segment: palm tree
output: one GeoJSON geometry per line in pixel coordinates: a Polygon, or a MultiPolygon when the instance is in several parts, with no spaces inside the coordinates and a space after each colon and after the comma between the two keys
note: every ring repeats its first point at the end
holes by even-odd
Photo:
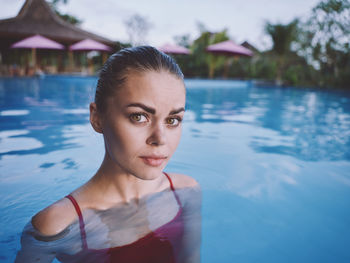
{"type": "Polygon", "coordinates": [[[191,49],[194,57],[198,58],[198,64],[206,64],[208,68],[208,74],[209,78],[213,78],[215,69],[221,66],[225,63],[225,57],[216,55],[210,54],[205,51],[207,46],[224,41],[230,39],[227,35],[227,31],[225,28],[223,31],[215,33],[210,32],[205,30],[202,31],[200,37],[193,42],[191,49]]]}
{"type": "MultiPolygon", "coordinates": [[[[222,56],[220,56],[213,54],[208,54],[207,57],[207,62],[209,70],[209,78],[213,78],[214,76],[215,69],[220,66],[226,62],[226,58],[222,56]]],[[[229,38],[227,35],[227,31],[226,29],[221,32],[219,32],[213,35],[208,44],[208,46],[213,44],[222,42],[228,40],[229,38]]]]}

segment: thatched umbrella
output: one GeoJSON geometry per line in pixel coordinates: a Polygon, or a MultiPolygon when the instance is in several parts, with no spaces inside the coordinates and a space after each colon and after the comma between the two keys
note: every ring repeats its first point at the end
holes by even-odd
{"type": "Polygon", "coordinates": [[[65,47],[59,43],[52,40],[44,37],[40,35],[36,35],[29,37],[15,43],[11,45],[11,48],[18,48],[31,49],[32,51],[32,62],[34,67],[36,68],[36,49],[48,49],[61,50],[65,49],[65,47]]]}
{"type": "Polygon", "coordinates": [[[81,41],[80,41],[70,46],[69,49],[73,51],[91,51],[93,50],[98,51],[102,51],[111,52],[112,50],[112,48],[104,44],[94,40],[90,39],[86,39],[81,41]]]}
{"type": "Polygon", "coordinates": [[[170,44],[167,43],[158,48],[161,51],[168,54],[175,54],[173,55],[181,54],[186,55],[190,54],[190,51],[186,48],[178,45],[170,44]]]}
{"type": "MultiPolygon", "coordinates": [[[[249,56],[249,57],[253,56],[253,52],[246,48],[240,45],[238,45],[231,40],[227,40],[222,42],[211,45],[206,48],[206,51],[210,53],[227,56],[230,57],[234,57],[236,58],[240,56],[249,56]]],[[[228,73],[228,69],[232,62],[232,59],[227,59],[225,65],[224,73],[224,77],[227,77],[228,73]]]]}
{"type": "Polygon", "coordinates": [[[103,62],[105,62],[107,58],[107,52],[111,52],[112,50],[112,48],[111,47],[99,42],[95,40],[89,39],[85,39],[83,40],[78,42],[74,44],[69,47],[69,52],[70,62],[72,65],[72,55],[73,57],[72,51],[99,51],[103,52],[103,62]]]}

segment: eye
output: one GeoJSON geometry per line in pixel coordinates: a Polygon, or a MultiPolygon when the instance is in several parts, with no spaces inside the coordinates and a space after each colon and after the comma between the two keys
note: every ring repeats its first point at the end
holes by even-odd
{"type": "Polygon", "coordinates": [[[130,120],[134,122],[141,123],[142,123],[147,121],[147,117],[143,114],[139,113],[134,113],[130,115],[130,120]]]}
{"type": "Polygon", "coordinates": [[[166,120],[166,124],[170,125],[171,126],[178,126],[181,121],[181,119],[179,118],[169,118],[166,120]]]}

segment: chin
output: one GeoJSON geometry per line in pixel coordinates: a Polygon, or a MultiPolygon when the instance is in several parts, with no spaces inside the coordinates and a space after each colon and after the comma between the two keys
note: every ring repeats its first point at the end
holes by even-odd
{"type": "Polygon", "coordinates": [[[139,179],[145,180],[149,180],[149,181],[157,179],[159,176],[149,175],[151,176],[144,176],[141,178],[139,179]]]}
{"type": "Polygon", "coordinates": [[[134,175],[140,179],[145,180],[153,180],[157,179],[160,175],[162,175],[163,168],[158,167],[156,168],[148,168],[144,169],[140,172],[134,175]]]}

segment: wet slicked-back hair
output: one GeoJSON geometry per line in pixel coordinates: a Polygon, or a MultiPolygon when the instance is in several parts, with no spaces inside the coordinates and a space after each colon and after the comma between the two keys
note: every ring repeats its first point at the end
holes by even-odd
{"type": "Polygon", "coordinates": [[[111,55],[101,69],[96,89],[95,100],[96,105],[99,112],[105,112],[106,108],[106,99],[111,96],[113,96],[115,91],[119,88],[123,86],[129,74],[133,72],[143,72],[154,71],[159,72],[164,71],[172,74],[182,80],[184,77],[181,70],[173,58],[151,46],[138,46],[140,47],[126,48],[121,50],[111,55]]]}

